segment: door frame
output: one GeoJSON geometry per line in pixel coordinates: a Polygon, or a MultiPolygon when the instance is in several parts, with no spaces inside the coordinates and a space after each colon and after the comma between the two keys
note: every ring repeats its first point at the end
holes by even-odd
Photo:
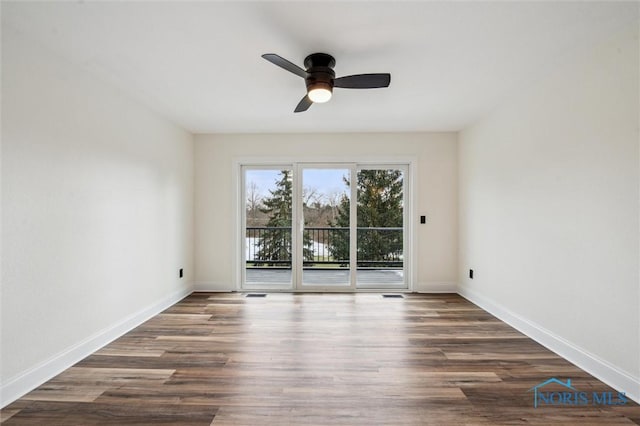
{"type": "Polygon", "coordinates": [[[409,200],[411,196],[409,183],[410,179],[410,169],[409,164],[373,163],[356,163],[356,174],[362,170],[385,170],[392,169],[401,170],[403,174],[403,275],[404,287],[385,287],[369,286],[357,287],[357,281],[355,287],[359,290],[383,291],[387,290],[391,291],[396,290],[398,291],[409,290],[412,275],[410,272],[410,267],[413,263],[411,259],[413,251],[412,238],[409,230],[409,226],[412,222],[412,211],[411,204],[409,200]]]}
{"type": "MultiPolygon", "coordinates": [[[[276,157],[238,157],[233,160],[231,181],[232,185],[231,198],[233,216],[231,269],[234,282],[235,291],[242,292],[262,291],[267,292],[316,292],[320,291],[333,292],[379,292],[383,291],[404,292],[413,292],[417,282],[417,271],[415,258],[417,254],[417,238],[414,238],[415,221],[418,216],[416,208],[418,204],[415,188],[415,182],[419,172],[417,157],[410,156],[396,157],[352,157],[276,157]],[[319,164],[334,165],[355,164],[357,169],[361,168],[383,166],[391,168],[395,166],[403,167],[406,172],[404,179],[405,202],[404,245],[404,267],[406,288],[388,288],[324,287],[296,288],[294,276],[291,287],[285,288],[243,288],[245,261],[245,250],[244,241],[246,221],[244,204],[245,192],[243,171],[245,167],[256,168],[275,168],[279,167],[292,168],[294,181],[292,197],[298,196],[296,167],[300,164],[319,164]]],[[[292,249],[298,251],[296,242],[292,240],[292,249]]],[[[292,206],[293,214],[298,217],[296,206],[292,206]]],[[[351,203],[352,208],[356,208],[354,203],[351,203]]],[[[297,273],[293,269],[292,274],[297,273]]],[[[353,280],[356,275],[352,274],[353,280]]]]}
{"type": "MultiPolygon", "coordinates": [[[[296,259],[294,273],[294,278],[293,287],[295,291],[319,292],[356,291],[356,285],[357,265],[356,250],[355,245],[350,242],[355,238],[357,223],[354,219],[356,218],[357,204],[350,201],[349,228],[350,243],[349,264],[349,285],[334,285],[330,286],[314,285],[304,285],[303,280],[304,269],[303,264],[304,215],[303,208],[299,208],[302,204],[301,202],[302,198],[304,181],[303,174],[304,169],[346,169],[350,171],[350,178],[352,182],[357,170],[358,164],[354,163],[336,162],[332,163],[300,162],[294,163],[294,186],[297,190],[297,195],[295,204],[298,204],[297,213],[295,220],[297,230],[295,233],[297,250],[294,257],[296,259]]],[[[357,185],[350,185],[350,200],[353,201],[357,193],[357,185]]],[[[294,196],[296,192],[294,189],[294,196]]]]}
{"type": "Polygon", "coordinates": [[[297,242],[296,222],[298,203],[294,201],[299,194],[296,190],[296,169],[295,165],[284,163],[274,163],[272,164],[254,164],[250,165],[244,164],[240,166],[239,173],[239,185],[240,196],[237,202],[237,208],[240,214],[240,230],[237,236],[236,244],[241,249],[239,254],[236,249],[234,258],[240,257],[239,263],[240,269],[239,281],[237,284],[237,288],[242,291],[295,291],[297,254],[298,249],[297,242]],[[291,281],[289,286],[281,285],[279,288],[275,286],[269,287],[268,283],[258,283],[251,286],[243,286],[246,281],[246,240],[246,203],[247,197],[245,179],[245,170],[291,170],[292,188],[291,247],[292,252],[291,267],[291,281]],[[244,244],[238,244],[239,241],[244,241],[244,244]]]}

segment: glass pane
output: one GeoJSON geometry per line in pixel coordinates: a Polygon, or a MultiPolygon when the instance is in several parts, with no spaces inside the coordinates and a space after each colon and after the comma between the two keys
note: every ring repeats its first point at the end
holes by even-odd
{"type": "Polygon", "coordinates": [[[245,210],[246,224],[245,247],[245,285],[254,287],[261,284],[271,287],[292,287],[292,173],[291,169],[277,170],[254,169],[256,170],[245,170],[245,210]]]}
{"type": "Polygon", "coordinates": [[[403,236],[404,200],[403,171],[395,169],[366,169],[357,171],[357,274],[356,283],[358,287],[404,287],[403,236]]]}
{"type": "Polygon", "coordinates": [[[302,194],[304,223],[303,240],[303,265],[302,284],[317,286],[350,286],[349,254],[350,240],[350,232],[349,228],[350,220],[350,191],[349,187],[350,171],[346,169],[309,169],[302,170],[303,186],[302,194]]]}

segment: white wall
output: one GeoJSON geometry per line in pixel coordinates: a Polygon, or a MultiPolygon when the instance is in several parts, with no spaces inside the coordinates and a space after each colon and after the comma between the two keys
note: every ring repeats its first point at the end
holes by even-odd
{"type": "Polygon", "coordinates": [[[460,191],[460,291],[483,306],[518,324],[573,360],[638,398],[640,369],[639,218],[639,137],[638,30],[633,29],[588,52],[582,52],[541,82],[508,100],[492,114],[460,134],[459,161],[460,191]],[[473,281],[467,278],[470,267],[476,272],[473,281]]]}
{"type": "Polygon", "coordinates": [[[196,277],[196,289],[225,290],[238,288],[233,266],[234,252],[234,188],[232,183],[234,174],[234,162],[243,158],[280,158],[284,160],[343,161],[356,159],[415,158],[418,173],[415,177],[417,213],[429,216],[426,225],[415,224],[414,236],[417,240],[417,278],[413,289],[417,291],[455,291],[457,279],[457,138],[455,133],[401,133],[397,134],[326,134],[196,135],[196,277]]]}
{"type": "Polygon", "coordinates": [[[5,26],[2,33],[2,302],[1,311],[2,353],[1,374],[5,403],[83,353],[89,343],[99,346],[118,327],[125,327],[190,290],[193,281],[193,139],[191,135],[90,77],[85,72],[53,55],[5,26]],[[185,268],[185,278],[178,279],[179,267],[185,268]]]}

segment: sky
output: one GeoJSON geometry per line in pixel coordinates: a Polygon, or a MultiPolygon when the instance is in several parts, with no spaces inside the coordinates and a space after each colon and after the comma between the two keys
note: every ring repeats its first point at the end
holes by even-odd
{"type": "MultiPolygon", "coordinates": [[[[349,189],[343,180],[343,176],[348,176],[350,170],[346,169],[303,169],[303,188],[314,189],[320,194],[329,195],[337,193],[348,193],[349,189]]],[[[269,189],[274,189],[276,181],[280,179],[280,170],[246,170],[246,183],[247,189],[252,181],[256,183],[262,197],[269,197],[269,189]]]]}

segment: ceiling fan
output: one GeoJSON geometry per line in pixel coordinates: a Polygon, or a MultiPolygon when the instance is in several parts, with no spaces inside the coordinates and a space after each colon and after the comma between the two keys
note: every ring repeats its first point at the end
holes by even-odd
{"type": "Polygon", "coordinates": [[[381,88],[388,87],[390,83],[390,74],[386,73],[366,74],[353,75],[335,78],[335,73],[333,69],[336,63],[334,58],[330,55],[325,53],[315,53],[306,57],[304,61],[305,70],[276,54],[269,53],[261,55],[264,59],[284,69],[305,79],[307,93],[298,104],[295,109],[296,113],[305,111],[314,103],[323,103],[330,100],[334,88],[362,89],[381,88]]]}

